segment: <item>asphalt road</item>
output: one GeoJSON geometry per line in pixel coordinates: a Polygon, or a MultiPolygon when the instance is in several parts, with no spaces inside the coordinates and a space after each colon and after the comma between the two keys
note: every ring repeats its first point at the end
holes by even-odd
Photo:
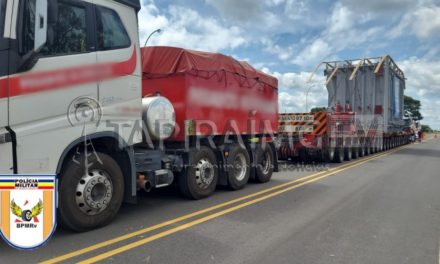
{"type": "Polygon", "coordinates": [[[116,220],[108,227],[80,234],[59,230],[46,246],[31,252],[16,251],[0,241],[0,263],[32,263],[42,261],[61,261],[65,263],[83,262],[123,263],[298,263],[439,263],[440,215],[440,139],[405,147],[328,168],[323,165],[284,164],[282,172],[274,174],[272,182],[263,185],[251,183],[242,191],[218,190],[211,198],[198,201],[189,201],[181,198],[173,188],[159,190],[140,196],[138,205],[124,205],[116,220]]]}

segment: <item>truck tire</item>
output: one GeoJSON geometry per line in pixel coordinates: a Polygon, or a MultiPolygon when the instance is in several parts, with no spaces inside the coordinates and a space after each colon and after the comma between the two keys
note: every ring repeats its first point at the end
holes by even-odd
{"type": "Polygon", "coordinates": [[[59,181],[59,208],[58,208],[60,224],[65,227],[74,231],[81,232],[104,226],[110,223],[116,216],[121,206],[124,195],[124,180],[122,171],[117,162],[107,154],[96,152],[87,157],[87,163],[89,164],[88,173],[86,173],[86,163],[85,154],[81,154],[74,162],[73,158],[67,162],[63,168],[59,181]]]}
{"type": "Polygon", "coordinates": [[[327,162],[333,162],[335,158],[335,154],[336,152],[335,148],[329,147],[325,150],[325,155],[324,160],[327,162]]]}
{"type": "Polygon", "coordinates": [[[216,156],[210,147],[203,146],[198,149],[191,149],[189,153],[189,165],[185,173],[180,174],[178,178],[178,184],[180,191],[185,197],[196,200],[205,198],[211,195],[215,191],[218,180],[218,164],[216,156]]]}
{"type": "Polygon", "coordinates": [[[307,149],[303,148],[302,147],[299,151],[299,156],[300,160],[305,162],[308,163],[306,162],[311,162],[312,160],[312,158],[308,152],[307,149]]]}
{"type": "Polygon", "coordinates": [[[352,158],[352,153],[351,148],[344,148],[344,160],[346,161],[350,161],[352,158]]]}
{"type": "Polygon", "coordinates": [[[370,152],[371,154],[375,154],[377,151],[376,152],[376,148],[373,144],[370,148],[370,152]]]}
{"type": "Polygon", "coordinates": [[[245,148],[238,144],[235,144],[231,146],[227,160],[228,184],[231,190],[236,190],[243,189],[246,185],[249,179],[250,175],[250,159],[248,151],[245,148]]]}
{"type": "Polygon", "coordinates": [[[364,148],[365,156],[369,156],[371,154],[370,150],[371,150],[369,146],[367,145],[365,145],[364,148]]]}
{"type": "Polygon", "coordinates": [[[355,147],[354,146],[351,150],[352,154],[352,159],[358,159],[359,155],[359,152],[357,148],[355,147]]]}
{"type": "Polygon", "coordinates": [[[264,183],[270,181],[271,178],[273,173],[274,167],[274,156],[272,150],[267,144],[258,148],[257,147],[256,158],[256,166],[255,170],[256,170],[255,180],[259,183],[264,183]]]}
{"type": "Polygon", "coordinates": [[[342,147],[340,147],[335,149],[335,158],[334,156],[333,162],[338,163],[342,163],[344,160],[344,148],[342,147]]]}
{"type": "Polygon", "coordinates": [[[365,150],[362,144],[359,144],[358,151],[358,156],[360,157],[364,157],[365,155],[365,150]]]}

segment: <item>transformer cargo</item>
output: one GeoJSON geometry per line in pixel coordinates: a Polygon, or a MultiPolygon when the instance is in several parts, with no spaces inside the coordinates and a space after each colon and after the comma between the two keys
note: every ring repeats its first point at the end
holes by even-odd
{"type": "Polygon", "coordinates": [[[318,159],[336,162],[340,162],[367,155],[409,143],[413,137],[413,132],[403,119],[403,95],[405,87],[405,75],[388,55],[380,58],[371,58],[359,60],[328,62],[324,62],[318,66],[325,64],[324,76],[327,76],[326,85],[328,92],[328,105],[327,112],[298,114],[280,114],[280,137],[281,145],[279,154],[282,159],[298,158],[305,159],[318,159]]]}
{"type": "Polygon", "coordinates": [[[350,105],[351,110],[359,116],[375,116],[381,118],[380,126],[384,133],[400,133],[405,125],[403,118],[403,99],[405,87],[405,76],[403,72],[396,64],[390,56],[385,56],[380,58],[369,58],[360,60],[356,60],[329,62],[325,63],[325,74],[328,78],[326,87],[328,91],[328,107],[334,109],[337,104],[344,105],[350,105]]]}

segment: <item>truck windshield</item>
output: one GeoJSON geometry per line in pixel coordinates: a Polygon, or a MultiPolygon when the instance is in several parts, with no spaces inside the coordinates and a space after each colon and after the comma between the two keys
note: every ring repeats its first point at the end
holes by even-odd
{"type": "Polygon", "coordinates": [[[6,1],[8,0],[0,0],[0,38],[3,38],[4,31],[5,17],[6,1]]]}

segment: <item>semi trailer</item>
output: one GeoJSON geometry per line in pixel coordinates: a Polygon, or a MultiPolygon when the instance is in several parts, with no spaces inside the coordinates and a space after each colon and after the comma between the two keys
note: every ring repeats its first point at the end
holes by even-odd
{"type": "Polygon", "coordinates": [[[403,99],[405,87],[405,75],[389,55],[383,57],[329,62],[324,62],[318,65],[311,78],[321,65],[325,65],[326,87],[328,91],[328,100],[327,111],[316,113],[290,113],[280,114],[280,132],[279,136],[281,143],[279,154],[281,159],[299,158],[304,159],[322,159],[328,161],[340,162],[385,150],[409,143],[413,137],[414,131],[404,122],[403,99]]]}
{"type": "Polygon", "coordinates": [[[164,187],[175,184],[185,196],[195,199],[207,197],[213,193],[217,185],[225,185],[234,190],[242,189],[250,178],[258,182],[269,182],[273,171],[277,171],[277,153],[272,140],[278,129],[277,79],[256,70],[248,64],[223,55],[166,47],[140,48],[137,15],[141,5],[139,0],[0,0],[0,174],[57,174],[59,184],[58,220],[62,225],[76,231],[84,231],[103,226],[113,220],[123,202],[135,203],[138,190],[164,187]]]}

